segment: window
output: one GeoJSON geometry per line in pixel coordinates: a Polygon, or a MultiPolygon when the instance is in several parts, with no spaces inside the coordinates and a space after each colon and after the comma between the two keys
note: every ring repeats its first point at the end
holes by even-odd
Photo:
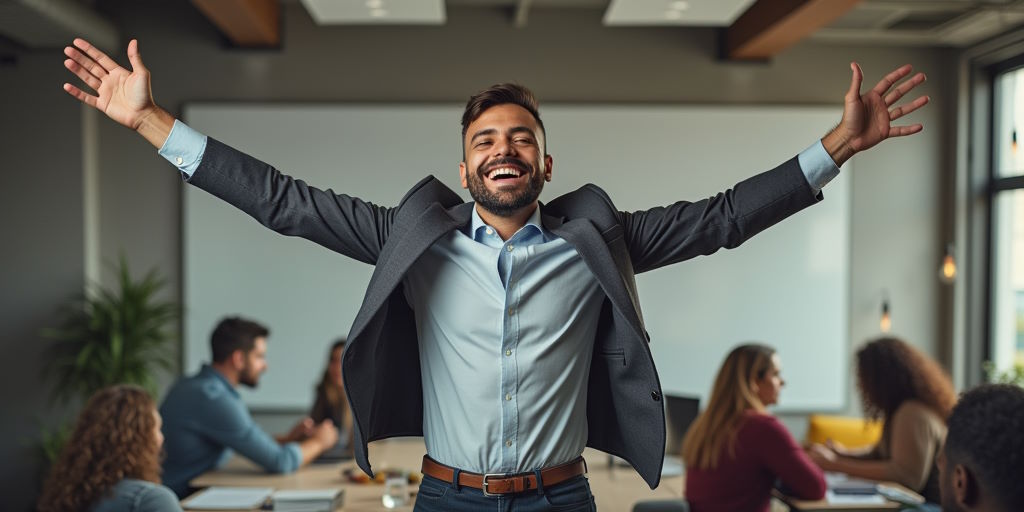
{"type": "Polygon", "coordinates": [[[993,106],[991,190],[991,258],[990,263],[991,317],[989,355],[997,370],[1004,371],[1016,365],[1024,365],[1024,150],[1021,146],[1024,129],[1024,68],[1017,62],[1017,67],[996,71],[993,82],[993,106]]]}

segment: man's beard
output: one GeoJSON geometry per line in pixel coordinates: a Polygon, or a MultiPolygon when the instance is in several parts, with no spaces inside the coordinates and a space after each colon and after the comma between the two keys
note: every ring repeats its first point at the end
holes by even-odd
{"type": "Polygon", "coordinates": [[[249,388],[255,389],[258,385],[259,378],[259,374],[252,371],[251,367],[247,367],[243,368],[239,376],[239,383],[249,388]]]}
{"type": "Polygon", "coordinates": [[[544,181],[541,173],[535,172],[534,167],[521,160],[514,158],[502,158],[479,168],[476,173],[468,173],[467,178],[469,192],[476,203],[492,214],[503,217],[509,217],[519,210],[533,203],[538,199],[543,187],[544,181]],[[527,187],[516,195],[509,197],[510,192],[493,192],[487,188],[484,182],[486,172],[492,169],[511,164],[521,169],[525,169],[529,174],[527,187]]]}

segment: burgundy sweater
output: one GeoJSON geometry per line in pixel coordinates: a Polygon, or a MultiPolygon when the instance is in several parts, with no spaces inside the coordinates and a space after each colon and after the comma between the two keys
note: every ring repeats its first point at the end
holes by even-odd
{"type": "Polygon", "coordinates": [[[807,456],[781,423],[773,416],[749,411],[741,422],[736,436],[735,459],[729,456],[728,451],[720,456],[717,467],[711,470],[688,467],[686,471],[685,495],[693,512],[768,512],[770,508],[770,492],[778,479],[789,494],[802,499],[821,499],[824,495],[826,488],[823,472],[807,456]]]}

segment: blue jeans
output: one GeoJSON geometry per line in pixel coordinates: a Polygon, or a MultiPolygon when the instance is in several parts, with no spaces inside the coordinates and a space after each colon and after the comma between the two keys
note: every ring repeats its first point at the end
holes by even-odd
{"type": "Polygon", "coordinates": [[[514,494],[510,494],[493,497],[484,496],[481,490],[461,486],[424,475],[415,502],[414,512],[475,512],[482,511],[505,512],[587,512],[597,511],[587,478],[582,475],[574,477],[554,485],[514,494]]]}

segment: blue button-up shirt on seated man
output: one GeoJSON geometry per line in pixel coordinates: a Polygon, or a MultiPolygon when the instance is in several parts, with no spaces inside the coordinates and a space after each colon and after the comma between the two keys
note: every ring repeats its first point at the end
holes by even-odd
{"type": "Polygon", "coordinates": [[[315,426],[308,418],[302,420],[288,434],[273,437],[256,424],[235,388],[238,384],[254,387],[267,366],[265,359],[268,330],[257,323],[239,318],[227,318],[220,322],[211,336],[213,363],[202,367],[197,374],[181,379],[172,386],[159,409],[162,416],[166,457],[163,464],[163,483],[181,497],[188,496],[190,481],[204,472],[220,466],[235,452],[251,460],[269,472],[286,473],[294,471],[337,442],[337,431],[329,419],[315,426]]]}

